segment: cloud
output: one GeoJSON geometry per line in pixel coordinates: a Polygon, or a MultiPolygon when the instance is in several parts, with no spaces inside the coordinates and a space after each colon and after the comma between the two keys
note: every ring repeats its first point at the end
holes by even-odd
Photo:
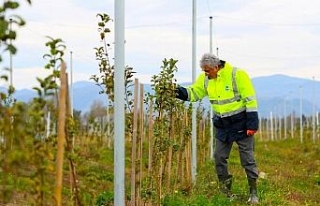
{"type": "MultiPolygon", "coordinates": [[[[27,88],[30,89],[33,87],[39,87],[39,84],[36,79],[37,77],[39,78],[43,78],[49,75],[50,73],[50,71],[43,68],[23,68],[25,69],[13,70],[12,82],[14,87],[17,89],[27,88]]],[[[2,81],[1,80],[0,85],[4,86],[8,86],[9,85],[9,81],[7,82],[2,81]]]]}
{"type": "MultiPolygon", "coordinates": [[[[219,0],[215,1],[197,0],[197,46],[196,57],[197,73],[199,73],[198,62],[203,52],[208,52],[210,47],[209,42],[209,16],[213,16],[213,51],[219,48],[219,57],[228,61],[233,65],[247,69],[252,77],[276,74],[282,74],[307,78],[311,76],[320,79],[319,73],[315,69],[320,67],[320,13],[318,9],[320,5],[320,1],[314,0],[304,1],[300,0],[294,1],[285,0],[281,1],[257,0],[219,0]]],[[[14,58],[15,78],[25,81],[22,75],[31,74],[32,68],[35,75],[39,72],[36,68],[42,68],[46,62],[41,56],[49,51],[45,46],[46,36],[63,39],[67,47],[64,59],[70,63],[70,52],[73,51],[73,63],[77,78],[87,80],[90,76],[99,72],[93,48],[101,45],[97,28],[98,19],[95,14],[104,12],[114,18],[114,1],[88,1],[66,0],[42,0],[33,2],[32,6],[21,5],[20,13],[27,21],[27,26],[18,30],[18,40],[17,38],[18,53],[14,58]]],[[[126,27],[125,34],[126,42],[125,53],[126,65],[133,66],[138,75],[146,80],[159,72],[164,58],[173,58],[178,60],[177,80],[191,80],[192,60],[192,1],[146,0],[133,0],[126,1],[125,9],[126,27]]],[[[112,31],[107,37],[107,41],[110,45],[108,52],[112,61],[114,49],[114,20],[108,26],[112,31]]],[[[8,66],[8,59],[4,59],[3,65],[8,66]]]]}

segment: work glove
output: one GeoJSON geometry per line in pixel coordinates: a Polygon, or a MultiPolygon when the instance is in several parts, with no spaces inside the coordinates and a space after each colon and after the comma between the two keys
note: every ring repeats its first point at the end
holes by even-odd
{"type": "Polygon", "coordinates": [[[248,129],[247,132],[247,136],[253,136],[257,131],[256,130],[252,130],[248,129]]]}
{"type": "Polygon", "coordinates": [[[188,100],[188,96],[187,89],[183,87],[178,86],[176,89],[176,98],[180,99],[181,100],[186,101],[188,100]]]}

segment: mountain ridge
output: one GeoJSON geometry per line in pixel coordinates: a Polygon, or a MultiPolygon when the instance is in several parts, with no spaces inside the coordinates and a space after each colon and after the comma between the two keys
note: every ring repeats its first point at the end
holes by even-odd
{"type": "MultiPolygon", "coordinates": [[[[313,108],[313,101],[315,106],[315,110],[319,112],[320,104],[320,99],[317,95],[320,90],[320,82],[318,81],[301,78],[287,76],[285,75],[280,74],[276,75],[266,76],[252,78],[252,82],[255,88],[259,106],[259,114],[263,117],[268,117],[271,111],[280,115],[285,115],[284,112],[286,112],[286,115],[293,112],[297,115],[300,114],[300,98],[302,102],[302,110],[304,114],[308,115],[312,114],[313,108]]],[[[107,96],[98,93],[102,90],[97,86],[95,82],[89,81],[79,81],[72,84],[73,104],[73,108],[82,111],[82,113],[89,112],[91,104],[95,101],[100,101],[107,105],[107,96]]],[[[14,97],[19,101],[28,102],[37,95],[35,90],[25,89],[15,91],[14,97]]],[[[144,88],[145,92],[153,92],[150,84],[145,84],[144,88]]],[[[203,99],[204,106],[209,108],[209,101],[203,99]]],[[[179,84],[183,85],[190,85],[191,83],[186,82],[179,84]]],[[[0,91],[5,91],[5,88],[0,87],[0,91]]]]}

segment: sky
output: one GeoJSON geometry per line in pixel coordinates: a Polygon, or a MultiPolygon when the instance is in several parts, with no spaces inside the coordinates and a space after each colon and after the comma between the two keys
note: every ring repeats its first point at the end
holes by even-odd
{"type": "MultiPolygon", "coordinates": [[[[280,74],[297,77],[320,80],[320,0],[283,0],[279,1],[261,0],[196,0],[196,69],[198,75],[201,71],[198,63],[202,54],[209,52],[211,47],[213,53],[235,66],[245,69],[251,77],[256,77],[280,74]],[[212,16],[212,27],[210,27],[210,16],[212,16]],[[210,48],[210,40],[213,42],[210,48]]],[[[95,48],[102,46],[97,28],[98,18],[97,13],[105,13],[114,19],[114,0],[33,0],[32,5],[28,5],[25,1],[21,1],[20,8],[13,13],[19,15],[28,23],[23,28],[15,28],[18,33],[17,39],[14,43],[18,49],[18,53],[12,58],[13,78],[13,84],[17,89],[37,87],[36,77],[44,78],[49,73],[44,68],[47,61],[42,56],[50,51],[44,44],[49,40],[46,36],[62,39],[67,48],[64,57],[69,73],[72,67],[73,82],[85,80],[89,82],[91,76],[99,73],[98,63],[95,59],[95,48]]],[[[125,5],[125,65],[133,67],[140,82],[149,83],[153,75],[159,74],[164,58],[178,60],[176,77],[179,82],[192,82],[192,0],[126,0],[125,5]]],[[[111,58],[114,54],[114,20],[106,27],[111,28],[111,32],[106,39],[109,44],[108,53],[111,58]]],[[[9,67],[9,55],[2,53],[4,61],[0,63],[1,75],[8,73],[1,68],[9,67]]],[[[0,86],[5,86],[9,83],[2,80],[0,86]]]]}

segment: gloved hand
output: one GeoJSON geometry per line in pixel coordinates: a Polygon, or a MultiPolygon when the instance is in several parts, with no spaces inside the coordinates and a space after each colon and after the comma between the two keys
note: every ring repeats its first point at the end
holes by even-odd
{"type": "Polygon", "coordinates": [[[187,101],[188,99],[188,94],[186,88],[182,87],[177,87],[176,90],[176,98],[181,99],[179,100],[187,101]]]}
{"type": "Polygon", "coordinates": [[[253,136],[257,131],[256,130],[252,130],[248,129],[247,132],[247,136],[253,136]]]}

